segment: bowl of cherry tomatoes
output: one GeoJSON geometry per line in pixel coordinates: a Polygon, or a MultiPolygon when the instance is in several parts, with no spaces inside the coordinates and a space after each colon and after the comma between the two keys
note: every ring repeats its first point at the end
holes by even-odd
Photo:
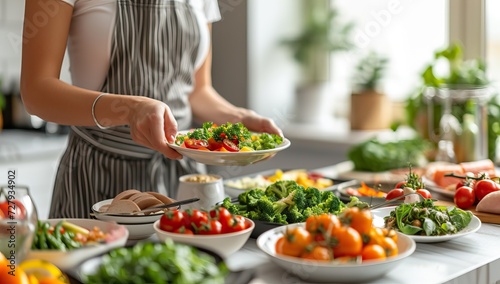
{"type": "Polygon", "coordinates": [[[217,207],[209,211],[205,211],[196,209],[176,210],[167,211],[161,218],[154,223],[154,229],[159,240],[163,241],[168,238],[180,243],[191,245],[210,250],[225,258],[239,250],[246,243],[255,227],[255,223],[250,219],[237,215],[232,215],[225,207],[217,207]]]}
{"type": "Polygon", "coordinates": [[[356,207],[345,209],[340,215],[326,214],[309,217],[305,223],[297,223],[274,228],[262,234],[257,240],[257,246],[270,257],[272,261],[285,270],[307,282],[332,282],[339,283],[372,281],[386,274],[414,252],[417,244],[410,237],[392,230],[378,228],[372,225],[373,217],[369,209],[362,210],[356,207]]]}

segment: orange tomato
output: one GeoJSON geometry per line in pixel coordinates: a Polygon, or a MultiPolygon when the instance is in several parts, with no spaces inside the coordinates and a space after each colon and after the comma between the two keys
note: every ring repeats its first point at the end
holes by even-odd
{"type": "Polygon", "coordinates": [[[393,239],[393,241],[397,243],[397,234],[395,230],[393,229],[383,228],[382,231],[384,236],[393,239]]]}
{"type": "Polygon", "coordinates": [[[309,249],[308,248],[305,252],[304,251],[300,257],[306,259],[322,261],[328,261],[332,260],[332,251],[326,247],[324,246],[317,245],[309,249]]]}
{"type": "Polygon", "coordinates": [[[284,237],[285,239],[282,246],[283,254],[291,256],[295,256],[297,257],[301,255],[304,251],[306,247],[312,243],[312,235],[303,227],[296,227],[291,229],[286,232],[284,237]]]}
{"type": "Polygon", "coordinates": [[[376,244],[371,244],[364,247],[363,246],[362,255],[362,260],[381,259],[385,259],[386,257],[386,252],[384,248],[380,245],[376,244]]]}
{"type": "Polygon", "coordinates": [[[371,228],[367,233],[363,234],[362,233],[363,240],[363,244],[368,245],[377,244],[381,245],[383,243],[383,239],[385,236],[383,229],[375,227],[371,227],[371,228]]]}
{"type": "Polygon", "coordinates": [[[281,237],[277,240],[277,241],[275,245],[275,249],[276,253],[281,254],[283,254],[283,244],[285,241],[285,237],[283,236],[281,237]]]}
{"type": "Polygon", "coordinates": [[[398,254],[398,249],[397,244],[392,238],[388,237],[384,237],[383,241],[382,246],[385,250],[386,254],[387,257],[394,256],[398,254]]]}
{"type": "Polygon", "coordinates": [[[371,211],[368,209],[360,209],[357,207],[351,207],[346,210],[341,214],[340,218],[343,223],[350,226],[355,229],[362,234],[368,233],[372,226],[373,218],[371,211]]]}
{"type": "Polygon", "coordinates": [[[331,241],[333,245],[334,254],[334,258],[345,256],[357,256],[361,254],[362,249],[363,245],[362,238],[358,231],[351,227],[346,226],[342,226],[333,232],[332,239],[331,241]]]}

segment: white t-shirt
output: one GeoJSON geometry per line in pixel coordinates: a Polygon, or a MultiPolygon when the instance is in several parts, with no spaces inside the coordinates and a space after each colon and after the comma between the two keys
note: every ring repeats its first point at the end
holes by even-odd
{"type": "MultiPolygon", "coordinates": [[[[99,90],[101,87],[106,77],[110,63],[111,51],[111,44],[117,10],[117,0],[60,0],[73,6],[74,8],[68,42],[68,51],[69,57],[71,78],[73,85],[92,90],[99,90]]],[[[189,1],[198,20],[200,31],[200,43],[195,68],[199,68],[203,62],[206,56],[210,46],[210,36],[207,24],[221,19],[217,0],[193,0],[189,1]]]]}

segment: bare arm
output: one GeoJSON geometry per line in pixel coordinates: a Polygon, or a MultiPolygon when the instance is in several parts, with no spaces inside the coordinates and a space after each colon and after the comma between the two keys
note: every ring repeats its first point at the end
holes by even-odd
{"type": "MultiPolygon", "coordinates": [[[[47,15],[47,22],[42,25],[36,25],[36,31],[25,25],[23,32],[23,42],[21,76],[21,93],[24,104],[28,112],[38,116],[45,120],[65,125],[90,126],[95,125],[91,112],[92,105],[100,92],[80,88],[67,84],[59,79],[63,59],[73,10],[71,6],[61,1],[47,0],[25,2],[25,22],[37,23],[36,18],[37,14],[47,15]],[[49,16],[42,6],[49,7],[52,12],[49,16]]],[[[156,100],[139,96],[129,96],[117,94],[110,94],[99,99],[95,107],[95,115],[100,124],[106,126],[129,125],[131,129],[131,134],[134,141],[161,152],[169,158],[180,158],[181,156],[166,145],[167,139],[173,143],[173,137],[177,131],[177,124],[167,105],[156,100]]]]}
{"type": "MultiPolygon", "coordinates": [[[[251,130],[261,132],[275,133],[281,135],[282,133],[272,120],[261,116],[251,110],[243,108],[237,107],[232,104],[219,95],[212,85],[211,76],[211,70],[212,54],[210,50],[203,64],[197,71],[195,75],[195,88],[189,99],[195,119],[199,122],[211,121],[217,124],[229,122],[241,122],[251,130]]],[[[211,24],[209,28],[211,31],[211,24]]]]}

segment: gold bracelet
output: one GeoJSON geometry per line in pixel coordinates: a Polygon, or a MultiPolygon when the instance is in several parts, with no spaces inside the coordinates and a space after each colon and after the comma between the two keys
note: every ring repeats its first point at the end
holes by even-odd
{"type": "Polygon", "coordinates": [[[107,95],[109,94],[107,93],[103,93],[98,96],[97,96],[93,102],[91,110],[92,117],[96,126],[101,129],[107,129],[111,127],[106,127],[101,125],[96,118],[95,113],[95,106],[97,102],[102,96],[107,95]]]}

